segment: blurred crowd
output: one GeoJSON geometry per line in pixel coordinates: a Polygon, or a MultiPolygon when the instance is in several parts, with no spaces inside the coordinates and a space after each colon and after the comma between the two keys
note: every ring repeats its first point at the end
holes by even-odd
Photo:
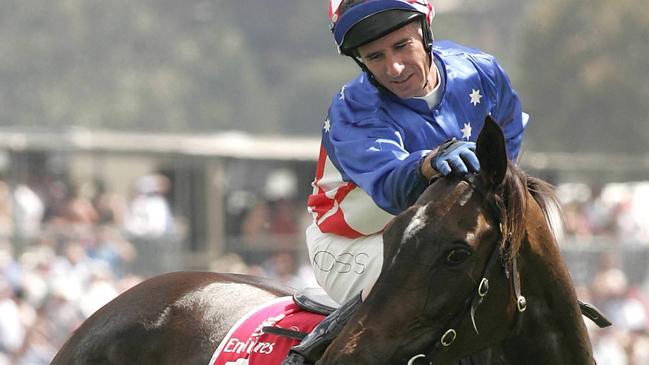
{"type": "MultiPolygon", "coordinates": [[[[138,270],[139,238],[158,239],[177,232],[180,228],[167,199],[169,180],[158,174],[143,176],[134,182],[132,196],[119,196],[106,190],[100,183],[76,188],[73,184],[58,180],[18,183],[0,180],[0,346],[0,364],[33,365],[48,364],[58,349],[74,329],[97,309],[117,295],[143,280],[147,275],[138,270]]],[[[284,196],[244,197],[232,193],[230,205],[239,207],[231,212],[227,230],[230,237],[229,252],[211,263],[209,269],[215,271],[245,273],[269,277],[280,283],[297,288],[317,285],[303,251],[302,232],[309,218],[301,204],[284,196]]],[[[629,278],[618,251],[611,249],[598,252],[598,266],[588,281],[578,287],[580,298],[599,307],[615,324],[612,328],[598,329],[587,321],[598,363],[610,365],[634,365],[649,364],[649,304],[645,279],[637,283],[629,278]]],[[[645,184],[597,188],[579,186],[558,186],[558,192],[565,208],[565,242],[582,242],[608,236],[615,245],[649,245],[649,220],[640,215],[649,202],[649,190],[645,184]]]]}
{"type": "MultiPolygon", "coordinates": [[[[109,192],[98,182],[88,186],[75,187],[72,183],[56,179],[42,179],[29,183],[14,183],[0,179],[0,299],[0,364],[31,365],[49,364],[58,349],[77,326],[99,308],[119,294],[148,277],[138,265],[142,247],[133,242],[154,242],[174,234],[180,229],[178,220],[174,218],[166,195],[169,188],[169,181],[162,175],[152,174],[143,176],[134,182],[132,196],[122,196],[109,192]]],[[[280,282],[293,287],[314,286],[309,269],[292,249],[271,253],[255,263],[247,262],[242,255],[229,254],[211,264],[214,270],[247,273],[275,278],[280,282]]],[[[293,236],[299,228],[283,219],[292,216],[287,214],[275,214],[272,233],[293,236]]],[[[249,240],[255,239],[251,233],[261,227],[261,232],[268,233],[269,223],[256,223],[260,214],[254,213],[241,224],[249,240]]],[[[275,205],[279,210],[292,213],[288,206],[281,207],[281,203],[275,205]]]]}
{"type": "Polygon", "coordinates": [[[137,256],[137,251],[129,238],[162,236],[173,230],[174,223],[165,196],[167,179],[160,175],[147,175],[136,181],[132,196],[124,197],[107,192],[100,183],[78,187],[62,179],[41,179],[17,183],[0,180],[0,333],[0,364],[48,364],[58,349],[73,330],[97,309],[120,293],[143,279],[133,274],[130,265],[137,256]]]}
{"type": "Polygon", "coordinates": [[[586,321],[593,346],[595,357],[599,364],[616,365],[638,365],[649,364],[649,299],[641,287],[630,282],[621,267],[619,256],[613,250],[601,254],[597,271],[589,284],[577,288],[579,298],[598,307],[614,325],[604,329],[597,328],[591,321],[586,321]]]}
{"type": "Polygon", "coordinates": [[[579,183],[563,184],[558,186],[557,193],[561,201],[564,212],[565,238],[582,243],[587,243],[594,238],[607,238],[620,244],[631,243],[649,245],[649,220],[647,216],[649,212],[649,182],[638,182],[636,183],[621,183],[602,186],[579,183]]]}
{"type": "MultiPolygon", "coordinates": [[[[562,184],[557,187],[557,194],[562,204],[564,229],[560,242],[564,248],[571,248],[575,246],[596,247],[598,254],[594,273],[589,273],[588,279],[578,287],[578,294],[581,300],[594,304],[613,322],[613,326],[605,329],[599,329],[589,321],[586,322],[590,333],[596,360],[599,364],[616,365],[638,365],[649,364],[649,286],[647,280],[647,267],[649,256],[649,209],[649,183],[644,182],[636,183],[610,184],[602,186],[579,183],[573,184],[562,184]],[[625,255],[634,257],[636,267],[625,266],[625,255]],[[639,271],[642,277],[631,280],[631,272],[637,275],[639,271]]],[[[584,262],[588,260],[585,251],[573,259],[581,262],[579,267],[585,267],[584,262]]]]}

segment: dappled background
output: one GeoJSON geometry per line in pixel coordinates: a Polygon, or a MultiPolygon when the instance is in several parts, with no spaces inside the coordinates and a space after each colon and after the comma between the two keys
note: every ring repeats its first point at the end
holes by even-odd
{"type": "MultiPolygon", "coordinates": [[[[115,295],[150,275],[181,269],[244,272],[268,276],[295,288],[314,284],[304,249],[303,229],[311,220],[304,207],[315,167],[320,130],[331,98],[358,70],[351,60],[338,55],[328,29],[326,0],[111,0],[0,0],[0,272],[0,364],[48,364],[53,354],[77,324],[115,295]]],[[[599,364],[649,364],[648,307],[649,207],[649,0],[588,1],[530,0],[437,0],[433,29],[436,39],[448,39],[495,54],[509,74],[531,118],[519,164],[531,174],[553,182],[564,205],[564,221],[560,244],[582,298],[598,305],[617,323],[613,330],[591,331],[599,364]]]]}
{"type": "MultiPolygon", "coordinates": [[[[316,135],[332,94],[357,71],[349,61],[337,55],[327,27],[327,1],[274,0],[208,1],[127,0],[101,1],[70,0],[47,2],[32,0],[3,0],[0,27],[1,126],[65,129],[74,126],[128,130],[179,132],[212,132],[223,129],[290,135],[316,135]]],[[[522,1],[506,0],[479,1],[439,0],[433,27],[437,39],[451,39],[495,54],[508,71],[534,120],[525,142],[534,151],[582,151],[628,153],[649,152],[647,120],[649,91],[647,67],[649,50],[649,2],[640,0],[608,1],[522,1]]]]}

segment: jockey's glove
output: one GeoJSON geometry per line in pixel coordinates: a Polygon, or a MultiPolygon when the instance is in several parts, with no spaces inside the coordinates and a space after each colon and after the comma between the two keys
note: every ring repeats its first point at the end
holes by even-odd
{"type": "Polygon", "coordinates": [[[480,169],[480,164],[475,152],[476,146],[475,142],[465,141],[459,141],[454,138],[443,143],[437,150],[432,152],[432,158],[429,160],[432,168],[445,176],[453,172],[463,176],[471,172],[478,172],[480,169]]]}

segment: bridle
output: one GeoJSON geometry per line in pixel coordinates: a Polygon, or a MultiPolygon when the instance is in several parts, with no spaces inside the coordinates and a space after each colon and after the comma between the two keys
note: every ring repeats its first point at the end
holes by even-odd
{"type": "Polygon", "coordinates": [[[514,328],[519,327],[522,315],[527,307],[526,299],[521,293],[521,282],[517,265],[517,255],[512,255],[512,235],[503,233],[503,226],[501,216],[501,209],[495,201],[488,198],[486,190],[482,185],[476,174],[461,177],[472,189],[480,194],[488,205],[493,221],[499,223],[499,241],[504,249],[501,256],[500,244],[495,244],[483,270],[480,282],[472,296],[467,299],[462,310],[454,316],[447,327],[448,328],[436,342],[429,354],[420,354],[410,359],[407,365],[413,365],[416,361],[424,360],[431,364],[434,357],[441,352],[451,347],[457,337],[456,329],[469,315],[475,331],[479,335],[475,319],[477,309],[489,292],[489,276],[498,262],[504,268],[506,278],[510,281],[516,300],[516,307],[519,314],[516,318],[514,328]]]}

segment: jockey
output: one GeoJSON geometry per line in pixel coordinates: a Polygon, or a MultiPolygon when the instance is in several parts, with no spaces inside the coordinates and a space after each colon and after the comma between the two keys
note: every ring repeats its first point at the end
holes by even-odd
{"type": "Polygon", "coordinates": [[[481,169],[475,153],[475,141],[487,114],[497,120],[504,131],[509,159],[516,161],[527,122],[527,118],[505,72],[491,55],[447,41],[434,42],[431,27],[435,9],[427,0],[330,0],[331,29],[340,53],[353,59],[362,71],[333,97],[322,131],[321,149],[312,193],[308,200],[308,208],[314,218],[306,233],[309,254],[317,281],[333,299],[342,304],[340,308],[325,319],[298,345],[293,348],[283,365],[314,363],[368,294],[380,272],[383,258],[382,230],[392,218],[413,204],[435,175],[454,173],[462,175],[481,169]]]}

